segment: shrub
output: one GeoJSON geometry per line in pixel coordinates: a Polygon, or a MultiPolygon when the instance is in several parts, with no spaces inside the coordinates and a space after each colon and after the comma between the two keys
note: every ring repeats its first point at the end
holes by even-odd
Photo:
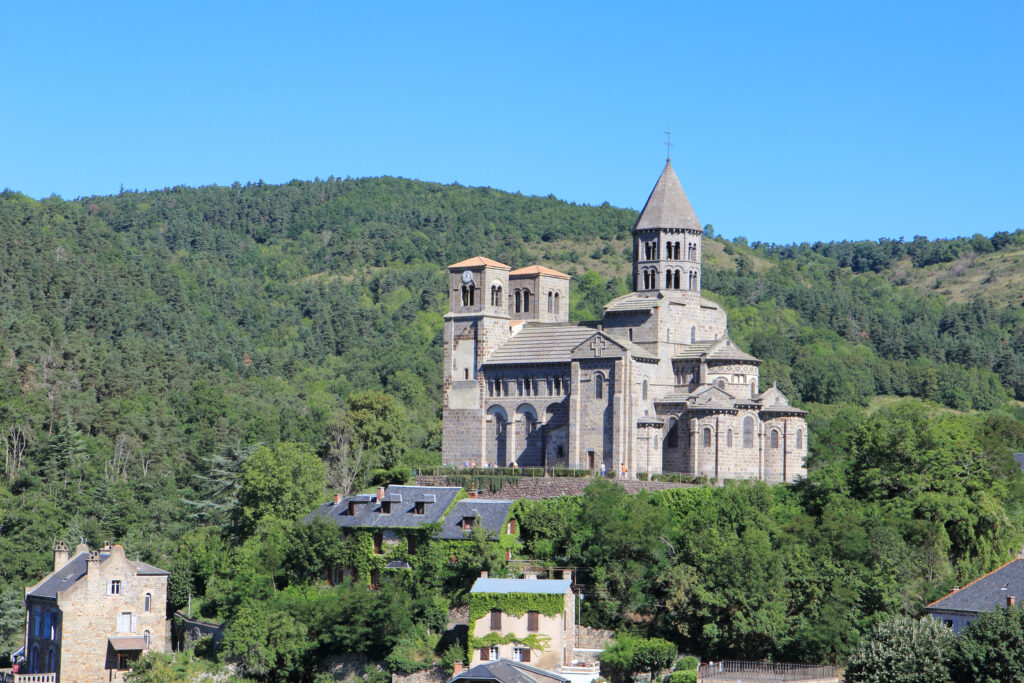
{"type": "Polygon", "coordinates": [[[955,638],[952,631],[937,621],[927,617],[920,620],[899,616],[880,623],[863,639],[850,658],[845,679],[849,683],[949,683],[950,677],[946,665],[946,658],[953,647],[955,638]]]}

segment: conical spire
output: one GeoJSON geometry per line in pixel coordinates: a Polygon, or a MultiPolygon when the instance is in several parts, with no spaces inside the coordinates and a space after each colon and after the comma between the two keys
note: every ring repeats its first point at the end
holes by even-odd
{"type": "Polygon", "coordinates": [[[634,231],[650,229],[678,229],[703,230],[669,160],[648,199],[635,226],[634,231]]]}

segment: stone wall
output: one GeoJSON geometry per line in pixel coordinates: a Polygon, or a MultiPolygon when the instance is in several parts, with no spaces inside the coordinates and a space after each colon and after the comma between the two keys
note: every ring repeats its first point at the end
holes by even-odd
{"type": "MultiPolygon", "coordinates": [[[[496,492],[482,490],[479,494],[479,498],[508,500],[527,499],[535,500],[558,497],[566,495],[581,495],[586,487],[593,482],[594,477],[571,478],[567,477],[521,477],[517,482],[507,484],[496,492]]],[[[628,493],[636,493],[642,491],[650,491],[693,486],[689,484],[627,480],[611,480],[625,488],[628,493]]],[[[416,476],[416,484],[422,486],[448,486],[446,477],[440,476],[416,476]]]]}
{"type": "Polygon", "coordinates": [[[410,674],[404,674],[392,673],[392,683],[444,683],[451,678],[448,671],[439,666],[433,666],[427,669],[410,674]]]}

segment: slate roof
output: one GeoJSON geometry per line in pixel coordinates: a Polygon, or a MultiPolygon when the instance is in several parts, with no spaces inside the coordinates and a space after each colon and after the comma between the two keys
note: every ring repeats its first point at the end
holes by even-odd
{"type": "Polygon", "coordinates": [[[660,293],[653,295],[645,293],[636,292],[632,292],[625,295],[613,299],[604,306],[604,311],[613,313],[620,312],[640,311],[651,310],[660,306],[664,299],[664,295],[660,293]]]}
{"type": "Polygon", "coordinates": [[[1005,606],[1008,596],[1024,601],[1024,558],[1017,558],[925,607],[926,612],[962,612],[977,613],[991,611],[1005,606]]]}
{"type": "Polygon", "coordinates": [[[461,680],[493,680],[499,683],[569,683],[570,680],[552,672],[539,669],[520,662],[515,662],[505,659],[500,659],[495,661],[485,662],[473,667],[450,679],[450,683],[461,680]]]}
{"type": "Polygon", "coordinates": [[[481,577],[476,579],[470,593],[497,593],[502,594],[513,593],[536,594],[563,594],[570,589],[572,583],[570,579],[523,579],[489,578],[481,577]]]}
{"type": "Polygon", "coordinates": [[[672,167],[671,162],[667,161],[665,167],[645,205],[634,228],[634,232],[640,230],[662,228],[688,229],[702,231],[703,229],[672,167]]]}
{"type": "Polygon", "coordinates": [[[514,270],[509,273],[510,277],[514,276],[537,275],[545,275],[565,279],[571,279],[570,275],[539,265],[530,266],[514,270]]]}
{"type": "Polygon", "coordinates": [[[682,360],[701,359],[723,361],[739,361],[760,364],[761,360],[741,350],[727,335],[720,339],[709,341],[701,341],[688,346],[676,354],[673,358],[682,360]]]}
{"type": "Polygon", "coordinates": [[[510,266],[482,256],[476,256],[448,266],[448,269],[468,268],[488,266],[496,268],[510,269],[510,266]]]}
{"type": "MultiPolygon", "coordinates": [[[[68,589],[87,574],[87,559],[90,553],[79,553],[71,559],[63,566],[28,593],[26,597],[32,597],[56,599],[57,593],[68,589]]],[[[169,575],[169,572],[142,562],[137,562],[137,574],[145,576],[162,575],[169,575]]],[[[110,553],[99,553],[100,563],[105,561],[110,557],[110,553]]]]}
{"type": "Polygon", "coordinates": [[[393,485],[387,487],[384,500],[391,500],[391,514],[382,514],[380,502],[375,496],[362,494],[342,499],[338,504],[330,502],[321,505],[303,519],[308,523],[319,517],[342,527],[401,528],[417,527],[439,521],[460,491],[461,487],[403,486],[393,485]],[[424,507],[424,515],[413,514],[414,503],[421,501],[428,503],[424,507]],[[348,515],[349,501],[357,502],[354,514],[348,515]]]}
{"type": "Polygon", "coordinates": [[[559,363],[568,364],[571,360],[571,353],[574,348],[594,334],[593,328],[567,324],[527,324],[508,341],[493,352],[482,365],[559,363]]]}
{"type": "Polygon", "coordinates": [[[657,360],[657,356],[645,348],[627,338],[621,337],[604,329],[603,334],[628,350],[633,357],[657,360]]]}
{"type": "Polygon", "coordinates": [[[470,498],[458,501],[452,510],[446,517],[438,537],[442,539],[458,540],[465,538],[469,532],[461,528],[461,523],[465,517],[479,518],[479,523],[496,537],[500,534],[505,523],[512,505],[512,500],[494,500],[474,499],[470,498]]]}

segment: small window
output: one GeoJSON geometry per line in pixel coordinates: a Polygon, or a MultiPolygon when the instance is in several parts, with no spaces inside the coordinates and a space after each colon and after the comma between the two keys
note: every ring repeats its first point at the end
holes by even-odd
{"type": "Polygon", "coordinates": [[[121,580],[112,580],[109,582],[108,593],[110,595],[119,595],[121,590],[121,580]]]}
{"type": "Polygon", "coordinates": [[[642,384],[642,399],[646,401],[648,398],[648,381],[645,379],[642,384]]]}
{"type": "Polygon", "coordinates": [[[519,662],[530,662],[530,649],[526,647],[514,647],[513,650],[513,660],[519,662]]]}
{"type": "Polygon", "coordinates": [[[492,609],[490,612],[490,629],[493,631],[497,631],[501,630],[502,626],[502,610],[492,609]]]}
{"type": "Polygon", "coordinates": [[[555,291],[554,296],[554,313],[559,315],[560,310],[559,297],[559,293],[555,291]]]}
{"type": "Polygon", "coordinates": [[[535,611],[529,611],[527,614],[527,630],[530,632],[535,632],[539,631],[539,612],[535,611]]]}
{"type": "Polygon", "coordinates": [[[509,535],[516,533],[517,527],[515,519],[510,519],[507,524],[506,528],[509,535]]]}
{"type": "Polygon", "coordinates": [[[417,515],[423,515],[425,508],[424,502],[420,501],[414,503],[413,513],[417,515]]]}
{"type": "Polygon", "coordinates": [[[149,649],[151,644],[151,638],[150,631],[146,630],[143,634],[144,642],[146,649],[149,649]]]}
{"type": "Polygon", "coordinates": [[[691,327],[690,340],[690,344],[695,344],[696,338],[696,331],[695,326],[691,327]]]}
{"type": "Polygon", "coordinates": [[[727,432],[727,437],[726,444],[728,448],[731,448],[733,444],[733,432],[730,428],[727,432]]]}
{"type": "Polygon", "coordinates": [[[407,537],[407,550],[409,555],[412,556],[416,554],[416,538],[413,534],[407,537]]]}
{"type": "Polygon", "coordinates": [[[383,501],[381,504],[381,514],[387,515],[391,513],[391,501],[383,501]]]}
{"type": "Polygon", "coordinates": [[[375,590],[379,589],[380,585],[379,570],[375,569],[371,570],[370,577],[370,586],[371,590],[375,590]]]}
{"type": "Polygon", "coordinates": [[[549,290],[547,297],[547,313],[553,313],[553,292],[549,290]]]}
{"type": "Polygon", "coordinates": [[[604,380],[601,375],[595,375],[595,397],[599,399],[603,397],[603,386],[604,380]]]}
{"type": "Polygon", "coordinates": [[[462,522],[462,526],[463,530],[471,530],[474,525],[475,518],[471,516],[468,516],[463,518],[462,522]]]}
{"type": "Polygon", "coordinates": [[[710,447],[712,444],[712,432],[710,428],[704,428],[703,433],[702,445],[705,447],[710,447]]]}
{"type": "Polygon", "coordinates": [[[953,628],[954,623],[953,620],[949,619],[944,619],[946,620],[943,620],[944,625],[949,628],[953,628]]]}
{"type": "Polygon", "coordinates": [[[144,612],[152,612],[152,595],[146,592],[144,600],[144,612]]]}
{"type": "Polygon", "coordinates": [[[521,293],[518,289],[514,291],[514,312],[518,313],[521,312],[521,293]]]}
{"type": "Polygon", "coordinates": [[[779,435],[777,430],[772,430],[770,433],[770,447],[773,449],[777,449],[779,446],[779,435]]]}
{"type": "Polygon", "coordinates": [[[670,448],[674,448],[678,447],[678,429],[679,427],[678,422],[672,422],[669,428],[669,430],[665,438],[665,445],[670,448]]]}
{"type": "Polygon", "coordinates": [[[802,430],[797,430],[795,440],[795,448],[799,449],[803,448],[803,439],[802,430]]]}
{"type": "Polygon", "coordinates": [[[118,615],[116,629],[118,633],[127,633],[132,631],[132,612],[123,612],[118,615]]]}
{"type": "Polygon", "coordinates": [[[464,379],[468,380],[469,378],[469,370],[470,369],[466,368],[464,370],[464,379]]]}
{"type": "Polygon", "coordinates": [[[743,448],[752,448],[754,444],[754,424],[752,416],[746,416],[743,421],[743,448]]]}
{"type": "Polygon", "coordinates": [[[497,660],[499,657],[499,648],[496,646],[491,646],[489,649],[490,660],[497,660]]]}
{"type": "Polygon", "coordinates": [[[527,313],[530,312],[530,302],[531,294],[529,290],[523,290],[523,312],[527,313]]]}
{"type": "Polygon", "coordinates": [[[383,554],[383,536],[382,532],[377,532],[373,534],[373,553],[379,555],[383,554]]]}

